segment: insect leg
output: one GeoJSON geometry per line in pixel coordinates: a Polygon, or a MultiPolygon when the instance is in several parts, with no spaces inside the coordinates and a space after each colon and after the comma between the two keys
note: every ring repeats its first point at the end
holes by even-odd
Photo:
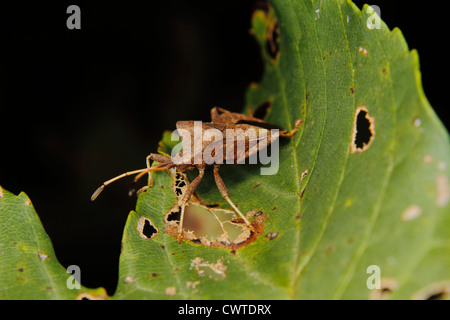
{"type": "MultiPolygon", "coordinates": [[[[149,172],[148,175],[148,187],[152,187],[153,185],[153,180],[151,172],[149,172]]],[[[146,162],[147,168],[150,168],[151,166],[150,161],[152,157],[153,154],[149,154],[146,158],[146,162]]]]}
{"type": "Polygon", "coordinates": [[[294,129],[293,129],[290,131],[288,131],[280,132],[279,136],[282,137],[291,137],[298,131],[299,127],[303,124],[303,120],[301,119],[297,119],[294,129]]]}
{"type": "MultiPolygon", "coordinates": [[[[173,160],[169,157],[164,155],[154,153],[150,153],[146,158],[147,169],[151,167],[150,160],[153,160],[162,163],[168,163],[172,161],[173,160]]],[[[152,187],[153,185],[153,179],[151,173],[152,172],[148,172],[148,187],[152,187]]]]}
{"type": "Polygon", "coordinates": [[[170,157],[163,155],[154,153],[150,153],[146,158],[146,164],[148,169],[153,168],[152,170],[148,170],[147,172],[143,172],[137,175],[133,182],[134,186],[140,178],[146,174],[148,174],[148,181],[147,185],[139,189],[137,192],[135,190],[135,186],[128,192],[131,197],[135,192],[137,195],[153,186],[153,178],[151,172],[154,171],[161,171],[170,169],[173,165],[172,160],[170,157]],[[149,160],[153,160],[161,163],[152,167],[149,160]],[[164,168],[162,169],[153,169],[155,168],[164,168]]]}
{"type": "Polygon", "coordinates": [[[183,229],[183,225],[185,208],[196,189],[201,181],[204,175],[204,168],[199,168],[199,174],[189,185],[186,191],[181,200],[180,199],[179,204],[181,207],[181,212],[179,225],[178,234],[178,242],[181,243],[183,229]]]}
{"type": "MultiPolygon", "coordinates": [[[[214,211],[209,208],[206,209],[214,216],[214,217],[218,222],[223,232],[223,233],[228,240],[231,245],[233,242],[230,237],[227,231],[224,226],[224,222],[223,224],[222,222],[214,212],[214,211]]],[[[230,221],[225,221],[228,222],[230,221]]]]}
{"type": "MultiPolygon", "coordinates": [[[[152,175],[151,174],[151,172],[154,171],[165,171],[170,169],[174,165],[171,163],[166,163],[148,168],[147,171],[142,172],[137,175],[136,176],[133,183],[135,184],[138,180],[146,174],[152,175]]],[[[142,192],[152,187],[153,185],[153,180],[151,180],[152,184],[151,185],[147,185],[141,188],[137,191],[137,195],[138,195],[142,192]]]]}
{"type": "Polygon", "coordinates": [[[219,165],[215,164],[217,165],[214,165],[214,176],[216,184],[223,197],[233,208],[240,216],[249,227],[251,225],[247,218],[246,218],[234,204],[229,197],[227,188],[226,187],[222,179],[219,174],[219,165]]]}

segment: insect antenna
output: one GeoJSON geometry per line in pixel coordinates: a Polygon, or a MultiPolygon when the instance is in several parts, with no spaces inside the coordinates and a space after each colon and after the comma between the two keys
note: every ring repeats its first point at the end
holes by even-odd
{"type": "Polygon", "coordinates": [[[104,189],[106,186],[118,180],[131,175],[137,174],[137,175],[134,180],[134,182],[135,182],[144,175],[152,171],[159,171],[166,170],[165,168],[155,167],[150,167],[152,168],[147,168],[126,172],[111,179],[106,181],[93,193],[91,197],[91,201],[94,201],[104,189]]]}

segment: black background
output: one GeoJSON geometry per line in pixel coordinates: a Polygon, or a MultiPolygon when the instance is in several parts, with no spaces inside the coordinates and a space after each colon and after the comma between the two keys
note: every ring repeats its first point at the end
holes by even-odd
{"type": "MultiPolygon", "coordinates": [[[[164,130],[174,130],[176,121],[189,119],[208,121],[210,107],[218,105],[238,112],[245,105],[244,94],[250,82],[259,81],[264,71],[257,43],[248,32],[255,1],[189,1],[174,0],[144,5],[140,2],[41,2],[0,5],[0,28],[3,52],[0,64],[0,185],[15,194],[25,191],[31,199],[53,243],[59,261],[66,267],[72,264],[80,265],[82,284],[89,287],[104,286],[112,295],[117,282],[121,236],[128,212],[134,208],[136,198],[127,196],[130,180],[111,185],[94,203],[90,201],[91,194],[103,181],[125,171],[145,167],[145,155],[155,151],[164,130]],[[67,30],[67,6],[77,4],[81,9],[81,30],[67,30]]],[[[448,51],[446,46],[448,30],[447,10],[434,5],[419,5],[404,1],[372,1],[381,8],[381,17],[391,29],[396,26],[401,29],[411,49],[416,48],[419,53],[424,91],[431,104],[448,128],[447,95],[448,51]]],[[[361,9],[363,1],[355,1],[361,9]]]]}

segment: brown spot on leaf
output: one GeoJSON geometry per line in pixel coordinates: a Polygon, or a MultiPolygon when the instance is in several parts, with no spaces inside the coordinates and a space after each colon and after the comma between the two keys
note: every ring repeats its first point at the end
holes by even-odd
{"type": "Polygon", "coordinates": [[[176,287],[170,286],[172,287],[167,287],[165,290],[165,294],[171,296],[175,295],[177,292],[176,287]]]}
{"type": "Polygon", "coordinates": [[[200,281],[198,280],[196,281],[187,281],[186,283],[186,287],[189,288],[195,289],[195,288],[199,283],[200,285],[200,281]]]}
{"type": "Polygon", "coordinates": [[[315,187],[313,191],[309,194],[309,199],[313,197],[318,190],[318,187],[315,187]]]}
{"type": "Polygon", "coordinates": [[[269,240],[273,240],[277,238],[279,234],[279,232],[274,232],[272,233],[268,233],[265,237],[269,239],[269,240]]]}
{"type": "Polygon", "coordinates": [[[328,255],[332,252],[335,247],[335,246],[334,244],[330,244],[325,250],[325,254],[328,255]]]}
{"type": "Polygon", "coordinates": [[[191,260],[191,268],[194,268],[198,276],[206,276],[212,279],[217,280],[222,280],[226,278],[226,274],[227,266],[223,263],[221,259],[219,259],[214,263],[204,262],[204,259],[200,257],[191,260]]]}
{"type": "Polygon", "coordinates": [[[306,189],[303,189],[300,195],[301,200],[302,199],[304,195],[306,189]]]}
{"type": "Polygon", "coordinates": [[[257,89],[259,87],[259,83],[255,82],[251,82],[250,84],[250,88],[253,89],[257,89]]]}
{"type": "Polygon", "coordinates": [[[363,48],[364,47],[359,47],[358,52],[361,53],[366,56],[368,55],[368,53],[367,49],[363,48]]]}

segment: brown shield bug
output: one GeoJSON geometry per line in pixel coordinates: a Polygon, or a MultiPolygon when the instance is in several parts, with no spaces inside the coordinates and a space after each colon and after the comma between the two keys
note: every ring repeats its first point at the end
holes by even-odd
{"type": "Polygon", "coordinates": [[[181,172],[198,168],[199,174],[189,185],[185,193],[180,199],[178,204],[181,208],[181,213],[178,232],[178,241],[181,241],[183,229],[183,221],[185,209],[203,177],[206,165],[212,165],[216,184],[222,196],[240,216],[247,226],[252,226],[246,217],[231,200],[227,189],[219,173],[220,164],[240,163],[271,143],[280,137],[292,137],[297,131],[303,122],[300,118],[295,122],[295,126],[291,131],[283,130],[269,130],[277,127],[250,115],[234,113],[215,106],[211,111],[211,122],[200,123],[202,132],[213,132],[215,139],[204,139],[203,135],[195,134],[195,121],[179,121],[176,125],[178,131],[185,132],[181,137],[183,144],[183,149],[173,157],[160,154],[152,153],[146,157],[147,167],[142,169],[127,172],[106,181],[92,194],[91,201],[95,200],[105,187],[111,183],[127,176],[135,175],[134,182],[138,181],[143,175],[148,174],[148,185],[140,189],[139,193],[153,186],[153,181],[151,172],[168,170],[174,167],[181,172]],[[159,162],[151,167],[150,160],[159,162]],[[217,152],[225,148],[226,152],[217,152]],[[230,137],[230,132],[237,133],[230,137]]]}

